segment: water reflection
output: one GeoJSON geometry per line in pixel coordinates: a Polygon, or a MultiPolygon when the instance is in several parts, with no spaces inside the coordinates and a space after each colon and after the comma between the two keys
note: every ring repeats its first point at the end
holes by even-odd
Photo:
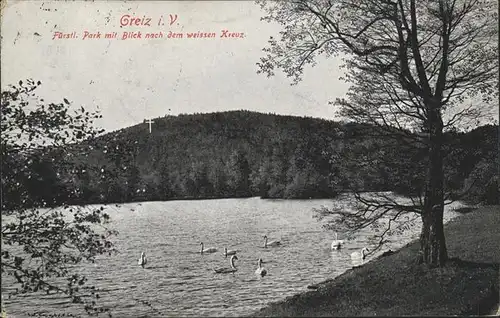
{"type": "MultiPolygon", "coordinates": [[[[339,232],[339,238],[346,239],[342,249],[332,251],[330,247],[335,234],[322,229],[322,224],[312,217],[312,209],[331,205],[331,200],[262,200],[253,198],[242,199],[154,202],[122,205],[108,210],[119,234],[115,242],[120,253],[109,257],[100,257],[95,264],[83,267],[81,271],[87,274],[90,284],[95,284],[101,291],[101,302],[112,307],[112,312],[115,317],[166,316],[237,316],[246,315],[270,302],[277,301],[301,291],[305,291],[307,286],[339,275],[354,266],[349,255],[365,246],[372,247],[373,242],[368,239],[369,229],[348,240],[339,232]],[[239,250],[238,254],[237,272],[229,275],[217,275],[212,272],[214,267],[227,266],[229,258],[222,256],[224,246],[239,250]],[[258,258],[263,258],[268,274],[261,279],[255,275],[258,258]],[[201,241],[219,249],[217,253],[200,255],[200,245],[201,241]],[[264,234],[272,240],[281,240],[282,246],[264,249],[264,234]],[[143,250],[147,253],[148,263],[145,269],[136,264],[138,257],[143,250]]],[[[11,316],[25,316],[42,308],[49,313],[70,312],[79,313],[72,304],[62,303],[62,299],[50,301],[36,297],[26,296],[4,301],[11,316]]],[[[421,227],[417,226],[409,232],[393,237],[387,248],[394,250],[407,243],[419,233],[421,227]]],[[[2,283],[2,290],[9,287],[8,277],[2,283]]],[[[367,258],[365,262],[377,256],[376,252],[367,258]]]]}

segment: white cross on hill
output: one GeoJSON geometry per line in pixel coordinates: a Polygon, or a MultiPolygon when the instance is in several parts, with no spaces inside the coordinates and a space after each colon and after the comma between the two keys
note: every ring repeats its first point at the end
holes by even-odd
{"type": "Polygon", "coordinates": [[[152,132],[152,128],[151,124],[154,123],[150,118],[148,124],[149,122],[149,132],[151,133],[152,132]]]}

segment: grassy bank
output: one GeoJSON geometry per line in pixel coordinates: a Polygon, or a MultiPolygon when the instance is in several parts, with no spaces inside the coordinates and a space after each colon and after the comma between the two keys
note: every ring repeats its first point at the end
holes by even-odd
{"type": "Polygon", "coordinates": [[[481,315],[490,313],[498,304],[500,249],[500,206],[487,206],[463,215],[449,222],[445,227],[450,262],[443,268],[428,269],[423,265],[417,265],[414,260],[419,248],[418,242],[412,243],[390,255],[371,261],[361,267],[353,269],[334,279],[319,284],[317,289],[290,297],[280,302],[274,303],[256,312],[252,316],[386,316],[413,315],[417,316],[430,315],[481,315]]]}

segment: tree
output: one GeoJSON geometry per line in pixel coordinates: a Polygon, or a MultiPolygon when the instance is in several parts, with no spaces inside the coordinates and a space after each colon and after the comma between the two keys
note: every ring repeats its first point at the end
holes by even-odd
{"type": "Polygon", "coordinates": [[[298,198],[305,199],[313,197],[324,197],[329,194],[329,189],[328,174],[322,174],[321,169],[316,166],[321,164],[320,158],[315,157],[314,148],[307,147],[307,144],[299,144],[290,158],[287,173],[287,181],[284,193],[284,198],[298,198]]]}
{"type": "Polygon", "coordinates": [[[418,213],[423,223],[421,235],[421,260],[430,265],[443,266],[448,258],[443,227],[443,214],[446,196],[443,181],[443,133],[459,125],[477,125],[479,117],[487,115],[488,106],[498,95],[498,18],[496,1],[464,0],[417,1],[413,0],[361,0],[357,1],[325,0],[294,0],[279,2],[258,1],[267,14],[262,20],[277,22],[284,26],[279,39],[270,38],[265,57],[260,59],[258,72],[273,76],[276,69],[280,69],[296,83],[300,81],[305,65],[316,65],[318,55],[343,56],[345,73],[343,78],[352,84],[345,98],[337,99],[333,104],[341,109],[339,114],[358,122],[376,125],[389,137],[424,148],[426,152],[426,177],[422,200],[415,200],[410,204],[402,204],[386,196],[377,198],[357,196],[362,208],[349,216],[340,211],[331,211],[342,222],[347,216],[357,221],[351,224],[357,228],[365,227],[383,218],[396,219],[405,213],[418,213]]]}
{"type": "Polygon", "coordinates": [[[225,165],[222,159],[212,162],[212,168],[209,175],[209,181],[213,186],[214,192],[213,194],[218,197],[224,197],[228,195],[228,179],[227,174],[225,170],[225,165]]]}
{"type": "Polygon", "coordinates": [[[173,195],[173,191],[170,176],[169,166],[168,166],[166,161],[164,161],[160,167],[159,169],[159,173],[160,181],[158,185],[158,189],[160,200],[165,199],[171,198],[173,195]]]}
{"type": "MultiPolygon", "coordinates": [[[[74,145],[83,141],[91,141],[100,131],[93,128],[93,121],[101,116],[97,113],[88,112],[82,107],[71,114],[69,109],[70,103],[65,97],[61,103],[47,103],[42,99],[37,97],[34,91],[42,83],[31,80],[12,85],[1,92],[1,143],[2,231],[1,272],[3,285],[11,284],[18,289],[12,294],[23,293],[63,293],[74,302],[84,304],[87,311],[92,314],[106,310],[102,307],[98,308],[93,299],[98,297],[96,289],[85,285],[87,278],[79,273],[78,265],[85,261],[93,262],[97,255],[114,252],[110,237],[117,232],[108,228],[109,217],[102,207],[68,206],[60,197],[58,208],[46,195],[39,195],[44,187],[51,186],[62,187],[55,170],[56,166],[69,164],[69,161],[59,161],[55,164],[57,149],[67,150],[74,145]],[[15,200],[11,200],[10,194],[15,194],[15,200]]],[[[72,199],[69,193],[65,196],[68,201],[72,199]]],[[[72,171],[71,167],[65,167],[67,171],[72,171]]]]}
{"type": "Polygon", "coordinates": [[[272,164],[268,158],[265,155],[258,167],[258,169],[253,171],[250,176],[252,193],[254,193],[263,198],[269,197],[269,191],[271,187],[271,183],[269,179],[270,179],[272,171],[272,164]]]}
{"type": "Polygon", "coordinates": [[[228,185],[231,191],[237,196],[248,196],[250,193],[250,177],[251,169],[248,161],[246,157],[244,152],[240,150],[234,150],[231,154],[228,161],[227,165],[228,177],[228,185]]]}
{"type": "Polygon", "coordinates": [[[194,185],[193,194],[196,197],[203,198],[209,196],[214,192],[213,185],[210,181],[209,177],[208,168],[206,164],[196,164],[192,163],[192,169],[190,173],[190,179],[193,180],[194,185]]]}

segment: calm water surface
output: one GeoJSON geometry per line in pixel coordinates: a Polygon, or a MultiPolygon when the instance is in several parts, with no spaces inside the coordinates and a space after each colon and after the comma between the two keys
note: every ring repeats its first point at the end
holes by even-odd
{"type": "MultiPolygon", "coordinates": [[[[230,316],[247,315],[270,302],[276,301],[305,290],[307,286],[337,276],[352,267],[350,253],[370,244],[364,232],[346,243],[344,250],[331,252],[330,247],[334,234],[321,228],[323,223],[314,218],[312,209],[332,205],[332,200],[263,200],[256,198],[243,199],[153,202],[125,204],[118,207],[110,205],[108,210],[116,228],[120,233],[115,242],[119,253],[112,256],[99,258],[95,265],[89,265],[81,270],[89,276],[89,284],[94,284],[101,289],[101,302],[112,307],[113,317],[178,316],[230,316]],[[236,264],[238,271],[234,274],[215,274],[212,269],[216,267],[229,266],[229,258],[225,259],[222,252],[226,245],[229,249],[240,250],[236,264]],[[262,258],[269,275],[261,279],[254,274],[258,258],[262,258]],[[282,241],[282,247],[264,248],[263,235],[282,241]],[[141,251],[147,252],[148,264],[144,270],[137,264],[141,251]],[[218,253],[200,255],[201,241],[206,247],[217,247],[218,253]]],[[[4,299],[9,317],[24,317],[35,312],[58,313],[78,313],[66,300],[55,296],[46,296],[35,298],[29,296],[4,299]]],[[[411,231],[394,238],[387,248],[397,248],[416,238],[421,227],[418,223],[411,231]]],[[[456,212],[447,212],[446,220],[456,216],[456,212]]]]}

